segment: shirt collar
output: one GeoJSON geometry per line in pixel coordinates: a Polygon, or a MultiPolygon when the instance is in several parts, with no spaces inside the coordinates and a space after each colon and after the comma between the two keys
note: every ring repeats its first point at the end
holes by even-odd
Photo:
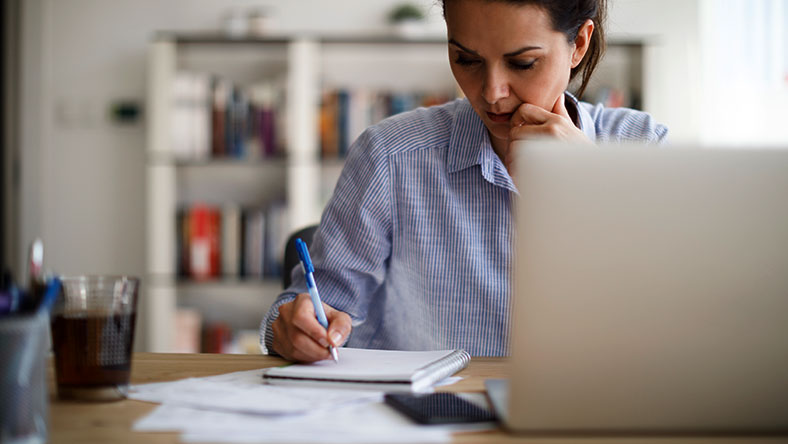
{"type": "Polygon", "coordinates": [[[482,154],[487,148],[492,149],[486,129],[483,122],[477,115],[466,99],[460,99],[451,130],[448,151],[448,173],[454,173],[476,165],[480,165],[483,158],[482,154]]]}
{"type": "Polygon", "coordinates": [[[458,111],[453,122],[448,149],[448,173],[454,173],[477,165],[481,166],[481,172],[484,179],[494,185],[503,187],[516,192],[516,188],[503,163],[495,152],[490,142],[489,135],[483,122],[473,109],[467,99],[462,99],[458,107],[458,111]]]}
{"type": "MultiPolygon", "coordinates": [[[[517,192],[517,189],[511,177],[502,162],[493,149],[485,125],[475,112],[467,99],[461,99],[453,124],[450,137],[448,151],[448,173],[454,173],[476,165],[480,166],[483,177],[492,184],[517,192]]],[[[596,141],[596,132],[593,118],[587,110],[581,106],[577,98],[569,92],[564,92],[567,99],[567,107],[573,108],[578,119],[579,128],[592,141],[596,141]]]]}

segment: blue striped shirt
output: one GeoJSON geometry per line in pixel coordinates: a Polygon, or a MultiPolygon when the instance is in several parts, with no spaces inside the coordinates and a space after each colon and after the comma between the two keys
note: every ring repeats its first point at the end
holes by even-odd
{"type": "MultiPolygon", "coordinates": [[[[333,195],[324,211],[311,248],[316,278],[324,303],[349,314],[354,325],[347,346],[363,348],[414,350],[461,348],[476,356],[506,355],[508,348],[513,225],[512,203],[517,192],[512,178],[493,149],[486,128],[466,99],[459,99],[444,105],[419,109],[394,116],[366,130],[352,146],[333,195]]],[[[664,141],[667,131],[647,114],[629,109],[609,109],[580,102],[567,95],[578,117],[580,129],[593,141],[664,141]]],[[[267,354],[272,342],[271,325],[278,315],[278,306],[307,291],[299,266],[292,271],[293,285],[282,293],[262,321],[260,342],[263,353],[267,354]]]]}

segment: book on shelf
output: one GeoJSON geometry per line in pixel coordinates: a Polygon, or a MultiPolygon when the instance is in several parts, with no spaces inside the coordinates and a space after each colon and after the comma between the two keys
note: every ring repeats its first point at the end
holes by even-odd
{"type": "Polygon", "coordinates": [[[225,353],[229,352],[232,342],[233,333],[231,329],[227,324],[220,322],[214,322],[205,324],[202,330],[202,341],[201,352],[206,353],[225,353]]]}
{"type": "Polygon", "coordinates": [[[222,209],[221,218],[222,216],[221,229],[221,256],[222,264],[221,271],[224,276],[232,277],[240,275],[242,230],[241,222],[242,220],[242,215],[240,206],[236,204],[228,204],[222,209]]]}
{"type": "Polygon", "coordinates": [[[222,353],[245,354],[260,354],[259,341],[259,331],[251,329],[234,329],[225,323],[216,321],[206,322],[201,311],[192,307],[177,307],[175,314],[174,334],[174,353],[222,353]]]}
{"type": "Polygon", "coordinates": [[[235,84],[226,79],[204,73],[178,71],[172,84],[173,106],[171,129],[171,143],[175,158],[179,160],[204,160],[212,158],[253,159],[279,156],[282,152],[281,123],[279,117],[281,106],[281,87],[274,83],[266,82],[245,86],[235,84]]]}
{"type": "Polygon", "coordinates": [[[240,329],[233,331],[231,343],[226,352],[236,354],[261,354],[259,339],[260,334],[258,330],[250,330],[240,329]]]}
{"type": "Polygon", "coordinates": [[[266,259],[265,275],[278,277],[282,275],[283,271],[283,259],[286,241],[290,234],[289,225],[287,218],[287,208],[283,201],[277,201],[269,205],[266,210],[266,229],[264,243],[264,254],[266,259]]]}
{"type": "Polygon", "coordinates": [[[259,337],[258,330],[234,329],[222,322],[210,322],[203,327],[201,336],[202,342],[200,351],[204,353],[247,354],[260,354],[259,337]]]}
{"type": "Polygon", "coordinates": [[[189,272],[188,261],[188,257],[189,231],[187,209],[183,208],[177,208],[175,220],[176,228],[176,234],[175,238],[176,242],[176,272],[177,276],[188,276],[189,272]]]}
{"type": "Polygon", "coordinates": [[[242,273],[244,277],[253,278],[262,278],[264,274],[265,259],[264,254],[265,217],[264,210],[257,208],[245,210],[244,215],[244,244],[243,242],[244,254],[243,269],[242,273]]]}
{"type": "Polygon", "coordinates": [[[346,157],[347,152],[349,145],[349,138],[352,136],[349,134],[350,124],[349,120],[350,104],[350,92],[345,89],[337,90],[337,111],[338,153],[339,157],[346,157]]]}
{"type": "Polygon", "coordinates": [[[262,84],[258,85],[254,85],[251,90],[251,101],[253,113],[253,129],[255,136],[253,139],[258,144],[258,148],[257,152],[261,153],[264,157],[274,157],[278,155],[279,151],[278,147],[280,143],[277,139],[278,133],[277,126],[278,122],[276,110],[276,94],[274,88],[271,84],[262,84]]]}
{"type": "Polygon", "coordinates": [[[429,106],[444,103],[450,100],[455,96],[451,93],[399,92],[339,88],[323,91],[319,110],[319,139],[323,158],[341,158],[345,157],[350,146],[361,133],[368,127],[377,123],[387,117],[422,106],[429,106]]]}
{"type": "Polygon", "coordinates": [[[214,157],[224,157],[227,152],[226,144],[227,122],[227,103],[229,95],[229,85],[227,81],[219,78],[214,78],[212,85],[212,103],[211,116],[212,140],[211,155],[214,157]]]}
{"type": "Polygon", "coordinates": [[[199,353],[201,350],[201,339],[202,315],[200,311],[192,308],[177,308],[175,315],[175,326],[174,330],[175,334],[174,344],[175,347],[174,352],[179,353],[199,353]]]}
{"type": "Polygon", "coordinates": [[[200,280],[216,277],[220,270],[220,212],[216,209],[201,205],[196,205],[189,210],[188,269],[192,278],[200,280]]]}
{"type": "Polygon", "coordinates": [[[243,158],[248,157],[246,151],[246,143],[247,139],[250,135],[249,124],[249,105],[246,94],[238,87],[234,85],[230,98],[230,102],[228,108],[228,122],[231,126],[227,132],[226,131],[228,155],[235,158],[243,158]]]}
{"type": "Polygon", "coordinates": [[[193,159],[201,157],[203,153],[210,149],[211,131],[210,99],[208,95],[210,91],[210,76],[201,73],[187,72],[180,72],[175,76],[172,86],[172,104],[173,108],[171,126],[171,142],[174,155],[179,159],[193,159]]]}
{"type": "Polygon", "coordinates": [[[338,157],[338,142],[337,119],[337,95],[333,92],[327,91],[323,93],[319,113],[319,136],[322,158],[338,157]]]}
{"type": "Polygon", "coordinates": [[[281,277],[284,244],[288,235],[287,211],[284,202],[275,201],[264,207],[250,207],[244,208],[236,204],[225,204],[221,207],[197,204],[179,209],[175,220],[177,235],[176,257],[178,276],[199,281],[222,278],[252,278],[257,279],[281,277]]]}

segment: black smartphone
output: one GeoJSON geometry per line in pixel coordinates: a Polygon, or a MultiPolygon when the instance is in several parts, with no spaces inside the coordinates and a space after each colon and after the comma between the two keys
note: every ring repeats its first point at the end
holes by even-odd
{"type": "Polygon", "coordinates": [[[495,421],[495,417],[492,412],[452,393],[442,392],[424,395],[401,393],[389,393],[384,396],[385,403],[421,424],[439,424],[484,422],[495,421]]]}

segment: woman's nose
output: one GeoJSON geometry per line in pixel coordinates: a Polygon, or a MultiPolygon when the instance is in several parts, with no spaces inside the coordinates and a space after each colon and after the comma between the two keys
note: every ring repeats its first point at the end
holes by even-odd
{"type": "Polygon", "coordinates": [[[482,92],[483,98],[490,104],[494,104],[501,99],[508,97],[509,93],[509,85],[508,80],[502,71],[492,66],[486,73],[482,92]]]}

